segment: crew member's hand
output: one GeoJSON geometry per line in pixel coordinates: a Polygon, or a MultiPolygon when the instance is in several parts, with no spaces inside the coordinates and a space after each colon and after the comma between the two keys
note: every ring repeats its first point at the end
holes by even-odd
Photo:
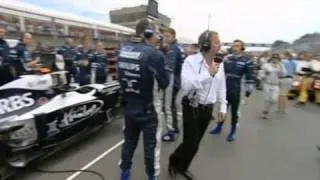
{"type": "Polygon", "coordinates": [[[217,63],[213,61],[211,65],[209,66],[208,70],[211,76],[212,75],[213,75],[217,73],[219,69],[220,63],[217,63]]]}
{"type": "Polygon", "coordinates": [[[244,105],[248,105],[249,103],[249,97],[244,97],[243,102],[244,105]]]}
{"type": "Polygon", "coordinates": [[[37,59],[35,60],[34,60],[30,62],[27,63],[27,67],[31,68],[35,68],[39,67],[39,63],[40,61],[41,60],[37,59]]]}
{"type": "Polygon", "coordinates": [[[15,68],[11,66],[10,65],[9,69],[12,76],[15,77],[17,76],[17,72],[15,68]]]}
{"type": "Polygon", "coordinates": [[[29,69],[33,71],[39,71],[41,69],[42,65],[43,64],[39,64],[40,60],[38,59],[36,60],[32,60],[34,61],[29,62],[26,64],[29,69]]]}
{"type": "Polygon", "coordinates": [[[167,43],[163,43],[162,46],[163,49],[166,50],[170,47],[169,46],[167,43]]]}
{"type": "Polygon", "coordinates": [[[88,60],[81,60],[80,63],[81,66],[86,67],[87,67],[89,63],[88,60]]]}
{"type": "Polygon", "coordinates": [[[226,119],[226,113],[220,112],[218,114],[218,121],[221,122],[225,121],[226,119]]]}

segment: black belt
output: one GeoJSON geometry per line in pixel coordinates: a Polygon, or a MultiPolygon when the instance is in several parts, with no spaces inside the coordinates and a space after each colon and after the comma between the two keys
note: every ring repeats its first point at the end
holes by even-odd
{"type": "Polygon", "coordinates": [[[213,104],[200,104],[199,103],[198,108],[204,109],[211,108],[213,107],[213,104]]]}
{"type": "Polygon", "coordinates": [[[288,78],[293,78],[293,76],[284,76],[279,78],[283,79],[288,78]]]}
{"type": "MultiPolygon", "coordinates": [[[[214,104],[198,104],[197,107],[193,107],[196,108],[205,109],[209,108],[213,108],[214,104]]],[[[190,102],[191,102],[186,95],[185,97],[184,95],[182,102],[183,105],[187,105],[190,106],[190,102]]]]}

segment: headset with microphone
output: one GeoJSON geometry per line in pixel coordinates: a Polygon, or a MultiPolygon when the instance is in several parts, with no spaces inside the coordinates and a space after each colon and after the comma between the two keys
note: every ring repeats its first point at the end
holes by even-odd
{"type": "Polygon", "coordinates": [[[144,31],[144,37],[147,39],[151,38],[154,34],[154,31],[152,29],[148,28],[144,31]]]}
{"type": "Polygon", "coordinates": [[[243,43],[241,49],[243,51],[245,51],[245,47],[243,43]]]}
{"type": "Polygon", "coordinates": [[[245,45],[243,41],[239,41],[241,42],[241,50],[244,51],[245,51],[245,45]]]}
{"type": "MultiPolygon", "coordinates": [[[[205,32],[204,38],[202,38],[200,37],[199,45],[200,47],[200,51],[205,53],[209,51],[210,51],[211,47],[211,38],[210,40],[211,36],[210,35],[211,31],[208,30],[206,31],[205,32]]],[[[213,58],[214,62],[219,63],[221,63],[223,60],[223,58],[219,55],[218,54],[213,58]]]]}
{"type": "Polygon", "coordinates": [[[155,29],[156,29],[154,25],[155,24],[151,24],[153,23],[148,21],[147,26],[145,29],[144,33],[144,37],[147,39],[151,38],[154,34],[155,36],[155,29]]]}
{"type": "Polygon", "coordinates": [[[200,44],[199,43],[200,47],[200,51],[203,52],[208,52],[211,48],[210,32],[208,29],[205,33],[204,39],[203,39],[199,42],[200,44]]]}

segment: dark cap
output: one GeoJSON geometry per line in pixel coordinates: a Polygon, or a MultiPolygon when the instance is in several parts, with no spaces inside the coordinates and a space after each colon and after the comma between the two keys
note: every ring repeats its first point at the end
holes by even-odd
{"type": "Polygon", "coordinates": [[[155,24],[154,24],[147,19],[142,19],[144,20],[140,20],[137,25],[136,28],[136,34],[138,35],[142,35],[147,31],[151,31],[155,32],[156,29],[155,24]]]}

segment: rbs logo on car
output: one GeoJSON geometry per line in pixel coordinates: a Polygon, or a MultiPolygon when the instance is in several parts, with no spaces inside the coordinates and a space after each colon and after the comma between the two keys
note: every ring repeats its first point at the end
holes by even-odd
{"type": "Polygon", "coordinates": [[[35,104],[35,100],[31,98],[32,94],[30,91],[29,93],[25,93],[21,95],[12,96],[7,98],[1,99],[0,100],[0,114],[3,114],[12,112],[26,107],[29,107],[35,104]]]}

